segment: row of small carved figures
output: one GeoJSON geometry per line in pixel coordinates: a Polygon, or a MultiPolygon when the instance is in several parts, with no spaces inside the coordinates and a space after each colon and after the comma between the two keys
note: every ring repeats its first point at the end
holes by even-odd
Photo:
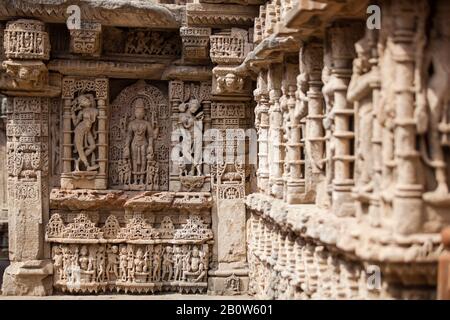
{"type": "Polygon", "coordinates": [[[55,282],[75,283],[78,279],[82,282],[95,282],[114,281],[126,283],[173,281],[201,282],[206,280],[209,257],[209,249],[207,244],[201,245],[159,245],[137,246],[136,251],[133,245],[110,245],[106,246],[100,245],[80,245],[54,245],[52,249],[52,256],[55,273],[55,282]]]}

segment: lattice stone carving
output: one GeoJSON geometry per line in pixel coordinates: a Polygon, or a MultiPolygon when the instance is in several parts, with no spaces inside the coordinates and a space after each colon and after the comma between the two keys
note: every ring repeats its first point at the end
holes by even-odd
{"type": "Polygon", "coordinates": [[[111,106],[110,137],[111,147],[109,151],[110,155],[109,172],[110,186],[114,188],[122,188],[130,190],[168,190],[169,182],[169,156],[170,112],[167,97],[161,90],[154,86],[147,84],[143,81],[139,81],[123,90],[114,101],[111,106]]]}
{"type": "Polygon", "coordinates": [[[70,32],[71,39],[70,40],[70,46],[71,52],[79,54],[92,55],[96,56],[100,55],[101,47],[101,34],[102,28],[100,23],[95,22],[81,21],[81,29],[71,29],[70,32]]]}
{"type": "Polygon", "coordinates": [[[49,59],[50,51],[50,46],[48,34],[45,30],[45,24],[37,20],[19,19],[19,20],[8,22],[6,26],[4,41],[5,53],[7,58],[18,59],[28,59],[45,60],[49,59]]]}

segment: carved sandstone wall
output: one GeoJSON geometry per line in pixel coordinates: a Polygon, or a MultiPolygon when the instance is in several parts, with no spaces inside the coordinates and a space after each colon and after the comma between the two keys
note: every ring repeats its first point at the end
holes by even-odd
{"type": "Polygon", "coordinates": [[[0,210],[8,214],[10,266],[5,270],[1,293],[9,295],[43,295],[67,293],[130,292],[145,293],[166,292],[226,294],[248,293],[268,299],[434,298],[437,260],[444,249],[439,233],[450,221],[448,128],[449,30],[450,7],[445,0],[315,1],[269,0],[132,1],[128,3],[96,0],[75,1],[81,18],[78,28],[67,25],[66,1],[5,0],[0,6],[0,92],[3,96],[0,129],[0,162],[7,169],[0,174],[0,210]],[[381,29],[368,29],[366,8],[373,3],[381,8],[381,29]],[[373,283],[373,271],[379,271],[380,281],[373,283]]]}

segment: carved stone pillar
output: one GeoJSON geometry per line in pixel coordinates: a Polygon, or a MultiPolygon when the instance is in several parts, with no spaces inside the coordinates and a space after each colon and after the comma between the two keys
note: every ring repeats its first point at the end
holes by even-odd
{"type": "MultiPolygon", "coordinates": [[[[307,97],[308,101],[308,112],[306,118],[306,129],[305,146],[308,165],[308,171],[305,178],[306,188],[305,192],[309,195],[307,200],[314,198],[311,194],[316,194],[319,196],[323,193],[317,188],[324,186],[321,183],[324,178],[324,171],[325,145],[324,129],[322,124],[324,116],[324,102],[322,92],[322,87],[321,74],[323,66],[323,47],[321,43],[317,42],[306,43],[302,57],[306,69],[308,85],[307,97]]],[[[321,198],[316,200],[321,203],[321,198]]]]}
{"type": "Polygon", "coordinates": [[[278,199],[283,199],[283,181],[284,159],[284,153],[282,141],[283,118],[280,106],[282,65],[280,64],[274,64],[269,67],[268,76],[268,83],[270,103],[269,114],[269,126],[270,124],[269,133],[269,149],[270,147],[269,155],[269,182],[271,190],[271,194],[278,199]]]}
{"type": "Polygon", "coordinates": [[[233,72],[234,67],[242,63],[250,48],[248,30],[234,28],[230,30],[223,30],[210,37],[211,48],[210,55],[212,62],[218,64],[213,70],[211,114],[211,128],[216,129],[216,133],[219,144],[217,150],[219,154],[211,170],[215,203],[213,209],[213,228],[217,241],[214,248],[214,254],[216,262],[215,268],[209,272],[209,290],[217,294],[231,294],[229,288],[225,285],[229,277],[237,277],[240,284],[240,290],[245,291],[248,286],[247,251],[246,242],[246,210],[244,200],[247,190],[247,180],[249,166],[246,162],[249,156],[245,139],[246,130],[250,125],[249,120],[253,118],[249,102],[251,93],[249,80],[243,75],[233,72]]]}
{"type": "Polygon", "coordinates": [[[257,103],[255,110],[255,125],[258,135],[258,167],[257,171],[258,187],[258,191],[268,194],[270,193],[269,188],[269,180],[268,143],[269,121],[269,114],[267,82],[267,71],[261,71],[258,76],[257,84],[257,88],[255,91],[255,99],[257,103]]]}
{"type": "Polygon", "coordinates": [[[0,85],[11,96],[5,101],[7,118],[6,130],[7,146],[8,203],[9,257],[11,264],[4,272],[2,291],[4,295],[47,295],[52,293],[51,277],[52,271],[49,248],[44,242],[44,225],[48,219],[49,205],[49,113],[50,100],[46,88],[48,82],[48,71],[43,61],[49,58],[50,46],[45,26],[41,21],[20,19],[8,23],[5,30],[5,56],[10,59],[3,63],[8,71],[9,79],[0,85]]]}
{"type": "Polygon", "coordinates": [[[422,197],[423,187],[420,181],[420,155],[416,148],[416,123],[414,119],[415,103],[415,73],[416,41],[417,35],[424,32],[425,22],[417,19],[425,14],[424,10],[418,10],[424,7],[424,1],[419,0],[415,2],[408,2],[404,1],[394,2],[394,18],[395,23],[393,29],[393,54],[395,73],[395,127],[394,131],[395,155],[397,170],[397,177],[393,202],[394,220],[394,231],[403,234],[417,233],[422,229],[423,215],[423,202],[422,197]]]}
{"type": "Polygon", "coordinates": [[[286,116],[284,122],[287,141],[285,141],[285,169],[286,185],[284,197],[288,204],[297,204],[302,202],[302,198],[304,191],[304,173],[302,167],[304,162],[303,153],[303,148],[301,132],[301,127],[296,100],[296,93],[297,87],[296,78],[299,70],[298,65],[299,64],[289,63],[285,65],[285,78],[283,81],[283,85],[286,95],[285,100],[286,110],[284,110],[286,116]]]}
{"type": "Polygon", "coordinates": [[[334,126],[333,137],[335,150],[333,159],[334,165],[333,196],[333,212],[339,216],[348,216],[354,213],[353,199],[351,197],[351,190],[354,185],[353,172],[354,159],[355,159],[352,148],[354,137],[353,127],[354,111],[352,107],[347,100],[347,91],[351,76],[351,64],[354,57],[354,43],[358,38],[359,40],[362,28],[359,22],[343,22],[336,23],[329,30],[331,45],[332,64],[333,63],[332,73],[335,80],[333,97],[334,101],[333,109],[334,121],[334,126]]]}
{"type": "Polygon", "coordinates": [[[2,291],[4,295],[46,295],[52,292],[51,278],[47,277],[52,273],[52,266],[44,242],[44,224],[48,220],[49,200],[49,190],[48,185],[49,169],[48,165],[49,147],[48,135],[49,103],[49,98],[23,97],[8,98],[7,113],[7,150],[9,221],[9,248],[11,265],[5,270],[2,291]]]}

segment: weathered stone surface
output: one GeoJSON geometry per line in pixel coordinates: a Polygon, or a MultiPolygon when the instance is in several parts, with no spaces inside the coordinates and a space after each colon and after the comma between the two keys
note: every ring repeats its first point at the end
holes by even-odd
{"type": "Polygon", "coordinates": [[[368,16],[370,1],[210,0],[191,1],[101,0],[7,0],[0,2],[0,90],[2,101],[0,124],[0,192],[0,237],[7,222],[9,265],[4,272],[2,290],[3,295],[45,295],[66,293],[150,293],[165,292],[234,295],[250,294],[263,299],[333,299],[436,298],[448,298],[448,236],[445,227],[450,223],[449,162],[449,98],[450,6],[447,0],[377,1],[382,16],[368,16]]]}

